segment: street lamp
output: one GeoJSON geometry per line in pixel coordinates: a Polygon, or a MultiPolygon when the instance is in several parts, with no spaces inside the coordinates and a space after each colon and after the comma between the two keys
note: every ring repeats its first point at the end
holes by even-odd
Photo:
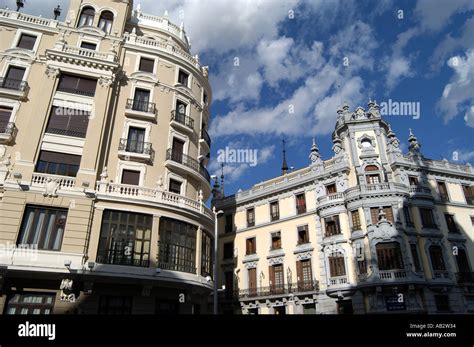
{"type": "Polygon", "coordinates": [[[213,266],[214,282],[214,292],[213,301],[214,299],[213,311],[214,315],[218,315],[218,293],[217,268],[218,246],[218,216],[224,213],[222,210],[217,211],[215,206],[213,206],[214,219],[215,223],[214,242],[214,262],[213,266]]]}
{"type": "Polygon", "coordinates": [[[24,6],[24,0],[18,0],[16,1],[17,7],[17,12],[19,12],[20,8],[23,8],[24,6]]]}
{"type": "Polygon", "coordinates": [[[62,8],[61,10],[60,5],[57,6],[57,7],[53,9],[54,15],[54,19],[57,20],[57,19],[61,14],[61,12],[62,8]]]}

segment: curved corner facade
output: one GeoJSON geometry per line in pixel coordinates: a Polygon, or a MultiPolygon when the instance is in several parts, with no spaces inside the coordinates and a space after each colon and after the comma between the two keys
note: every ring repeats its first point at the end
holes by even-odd
{"type": "Polygon", "coordinates": [[[185,30],[164,18],[132,10],[132,1],[87,1],[71,0],[66,20],[61,22],[4,9],[0,10],[1,41],[0,49],[4,58],[0,64],[0,237],[2,245],[0,252],[0,312],[7,313],[191,313],[207,312],[207,303],[212,287],[212,253],[214,217],[205,204],[211,193],[210,178],[206,167],[209,160],[211,140],[207,132],[212,94],[208,79],[208,68],[200,64],[198,56],[192,56],[185,30]]]}

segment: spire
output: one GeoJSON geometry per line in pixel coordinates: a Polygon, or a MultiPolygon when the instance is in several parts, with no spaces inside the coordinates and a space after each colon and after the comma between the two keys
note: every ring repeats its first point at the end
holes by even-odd
{"type": "Polygon", "coordinates": [[[314,138],[313,137],[313,142],[311,148],[309,158],[311,160],[311,164],[317,164],[322,163],[321,157],[318,146],[317,145],[314,138]]]}
{"type": "Polygon", "coordinates": [[[282,152],[283,152],[282,172],[282,176],[283,175],[288,173],[288,165],[286,159],[286,151],[285,147],[286,141],[284,140],[282,140],[282,144],[283,148],[282,152]]]}
{"type": "Polygon", "coordinates": [[[421,146],[416,137],[413,133],[412,129],[410,127],[409,132],[409,136],[408,140],[409,144],[409,148],[410,152],[420,152],[421,146]]]}

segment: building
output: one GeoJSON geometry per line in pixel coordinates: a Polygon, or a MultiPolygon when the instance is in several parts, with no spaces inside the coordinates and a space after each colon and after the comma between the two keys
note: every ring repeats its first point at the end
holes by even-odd
{"type": "Polygon", "coordinates": [[[427,159],[423,156],[420,143],[410,129],[408,154],[402,154],[399,140],[388,124],[381,117],[378,104],[370,100],[367,111],[360,107],[351,113],[347,104],[337,111],[338,117],[332,137],[334,156],[324,161],[315,142],[311,146],[309,167],[289,172],[284,157],[282,175],[226,197],[216,193],[213,203],[225,213],[219,220],[219,282],[227,290],[221,298],[222,311],[249,314],[373,313],[398,312],[405,313],[474,312],[474,276],[472,271],[474,258],[474,170],[471,166],[427,159]]]}
{"type": "Polygon", "coordinates": [[[208,68],[200,64],[198,57],[190,55],[190,44],[183,27],[171,23],[166,14],[162,17],[145,14],[129,0],[71,0],[65,21],[61,22],[5,9],[0,10],[0,216],[0,313],[191,313],[206,312],[212,285],[211,275],[214,216],[205,203],[211,193],[210,178],[206,168],[209,157],[211,141],[207,132],[212,95],[208,77],[208,68]]]}

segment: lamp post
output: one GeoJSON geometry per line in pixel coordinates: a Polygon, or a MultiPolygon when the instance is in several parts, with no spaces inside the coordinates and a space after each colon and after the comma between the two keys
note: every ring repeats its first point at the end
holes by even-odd
{"type": "Polygon", "coordinates": [[[214,260],[213,269],[214,279],[213,277],[214,282],[213,305],[213,311],[214,315],[218,315],[218,291],[217,268],[218,246],[218,216],[224,213],[222,210],[217,211],[214,205],[213,207],[214,219],[215,223],[214,238],[214,260]]]}
{"type": "Polygon", "coordinates": [[[61,10],[60,5],[57,6],[57,7],[53,9],[54,15],[54,19],[57,20],[57,19],[61,14],[61,12],[62,8],[61,10]]]}
{"type": "Polygon", "coordinates": [[[17,7],[17,12],[19,12],[20,8],[23,8],[24,6],[24,0],[18,0],[16,1],[17,7]]]}

